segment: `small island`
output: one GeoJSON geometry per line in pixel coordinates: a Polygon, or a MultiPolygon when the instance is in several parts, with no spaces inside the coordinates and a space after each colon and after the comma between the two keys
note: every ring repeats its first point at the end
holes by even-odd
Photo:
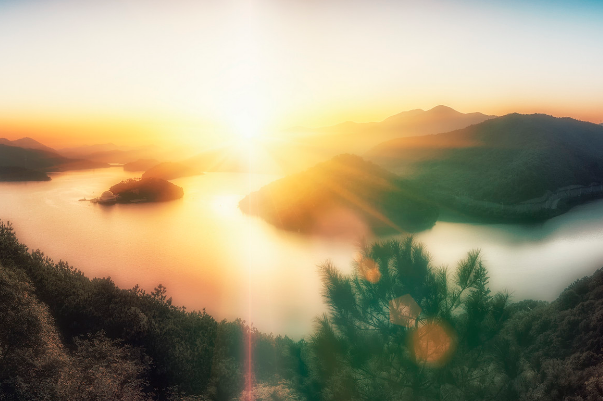
{"type": "Polygon", "coordinates": [[[184,192],[182,188],[168,181],[157,178],[143,178],[139,179],[128,179],[112,186],[109,190],[104,192],[101,197],[91,200],[95,203],[107,204],[122,203],[163,202],[183,198],[184,192]]]}

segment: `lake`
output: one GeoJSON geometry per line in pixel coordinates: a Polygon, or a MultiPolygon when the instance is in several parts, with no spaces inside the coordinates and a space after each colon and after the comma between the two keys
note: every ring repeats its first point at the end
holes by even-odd
{"type": "MultiPolygon", "coordinates": [[[[350,262],[356,250],[355,241],[345,237],[330,238],[306,235],[279,230],[258,218],[245,215],[238,209],[238,202],[248,193],[279,177],[270,175],[233,173],[214,173],[172,180],[186,191],[184,198],[173,202],[104,206],[78,200],[98,196],[118,181],[141,175],[114,168],[51,174],[52,182],[0,183],[0,219],[12,222],[19,239],[31,249],[39,249],[56,261],[64,259],[91,278],[110,276],[121,288],[130,288],[137,284],[149,292],[160,283],[166,287],[175,304],[192,309],[204,309],[218,320],[242,318],[262,331],[299,338],[311,331],[314,318],[326,311],[322,298],[318,266],[329,259],[345,273],[351,270],[350,262]]],[[[543,223],[534,225],[474,224],[439,222],[431,229],[415,235],[430,253],[434,264],[453,267],[469,250],[479,248],[490,274],[492,291],[508,290],[515,300],[529,298],[551,301],[575,279],[591,274],[603,264],[603,201],[596,201],[573,209],[567,213],[543,223]]]]}

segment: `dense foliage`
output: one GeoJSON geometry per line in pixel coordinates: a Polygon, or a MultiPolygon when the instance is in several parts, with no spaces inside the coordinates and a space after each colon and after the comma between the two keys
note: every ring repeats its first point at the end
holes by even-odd
{"type": "Polygon", "coordinates": [[[130,290],[118,289],[110,279],[89,279],[65,262],[54,263],[39,251],[29,252],[17,239],[10,225],[0,222],[0,400],[143,400],[147,399],[216,400],[543,400],[593,401],[603,399],[603,269],[570,285],[554,303],[527,301],[511,304],[506,294],[490,294],[487,271],[477,251],[472,251],[453,269],[433,267],[425,250],[410,237],[367,245],[355,259],[353,273],[345,276],[329,263],[322,266],[325,298],[330,312],[317,320],[317,328],[307,339],[295,342],[288,338],[262,334],[239,320],[218,322],[204,312],[189,312],[172,304],[161,284],[150,294],[136,287],[130,290]]]}
{"type": "Polygon", "coordinates": [[[510,305],[507,294],[490,294],[487,272],[477,251],[470,252],[453,271],[432,266],[424,249],[411,238],[401,241],[389,241],[371,245],[356,259],[354,273],[344,276],[328,263],[323,266],[325,297],[331,312],[320,320],[309,344],[305,360],[309,368],[302,388],[308,399],[325,400],[578,400],[601,400],[603,396],[603,270],[597,271],[593,277],[579,280],[562,293],[558,300],[549,305],[543,302],[525,301],[510,305]],[[420,308],[420,313],[413,315],[413,300],[420,308]]]}
{"type": "Polygon", "coordinates": [[[371,163],[363,160],[358,156],[343,154],[303,172],[288,176],[269,184],[240,201],[239,206],[246,213],[258,215],[277,226],[296,231],[312,232],[334,216],[343,215],[359,219],[375,231],[400,230],[414,231],[430,227],[437,221],[438,209],[419,200],[409,191],[400,186],[398,177],[371,163]]]}
{"type": "Polygon", "coordinates": [[[321,398],[331,400],[386,400],[491,399],[505,391],[506,382],[502,378],[502,373],[491,367],[495,349],[493,339],[500,331],[508,316],[507,308],[508,296],[503,294],[491,295],[487,286],[488,278],[478,252],[470,252],[465,260],[460,261],[453,275],[446,268],[433,268],[425,251],[410,237],[403,241],[390,241],[376,244],[369,248],[356,260],[354,273],[350,276],[341,275],[331,264],[324,264],[325,296],[331,312],[320,320],[318,329],[312,339],[311,347],[313,354],[311,361],[315,376],[310,376],[310,382],[321,389],[321,398]]]}
{"type": "Polygon", "coordinates": [[[592,277],[580,279],[569,286],[556,301],[549,305],[528,301],[517,304],[516,308],[520,310],[505,326],[499,340],[500,358],[509,379],[510,395],[522,400],[550,400],[591,401],[603,399],[603,270],[599,269],[592,277]]]}
{"type": "Polygon", "coordinates": [[[10,225],[0,222],[0,399],[120,400],[181,398],[194,395],[217,400],[229,400],[241,394],[247,373],[245,344],[251,344],[255,363],[253,376],[265,382],[292,378],[296,363],[288,351],[297,347],[290,339],[262,334],[240,322],[217,322],[205,312],[191,312],[173,305],[161,284],[150,294],[137,287],[130,290],[119,289],[109,278],[91,280],[65,262],[55,263],[38,251],[29,252],[17,239],[10,225]]]}
{"type": "Polygon", "coordinates": [[[113,194],[118,196],[118,202],[123,203],[128,203],[137,201],[154,202],[166,201],[178,199],[183,197],[184,193],[182,188],[168,181],[157,178],[144,178],[140,179],[129,179],[112,186],[110,190],[113,194]]]}

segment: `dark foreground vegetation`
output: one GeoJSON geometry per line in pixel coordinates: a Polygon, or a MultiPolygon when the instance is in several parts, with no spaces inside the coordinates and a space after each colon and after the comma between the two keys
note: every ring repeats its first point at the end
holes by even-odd
{"type": "Polygon", "coordinates": [[[112,186],[110,190],[117,198],[117,203],[149,202],[157,202],[168,201],[183,198],[184,192],[182,188],[168,181],[157,178],[144,178],[140,179],[128,179],[112,186]]]}
{"type": "Polygon", "coordinates": [[[258,215],[276,226],[290,230],[306,232],[319,231],[325,222],[335,216],[334,224],[346,225],[351,220],[358,219],[377,232],[397,231],[404,230],[410,232],[422,230],[433,226],[438,216],[438,209],[415,197],[412,191],[408,191],[401,185],[398,177],[374,164],[354,155],[343,154],[300,173],[294,174],[269,184],[240,201],[239,206],[245,213],[258,215]]]}
{"type": "Polygon", "coordinates": [[[452,270],[433,267],[424,249],[411,238],[369,245],[356,260],[353,274],[344,276],[328,263],[322,266],[325,296],[331,312],[318,320],[315,332],[302,341],[262,334],[241,321],[218,322],[204,312],[191,312],[171,304],[162,285],[149,294],[136,287],[130,290],[118,289],[109,278],[91,280],[65,262],[55,263],[38,251],[31,252],[18,241],[10,225],[0,222],[0,400],[144,400],[148,399],[229,400],[600,400],[603,395],[603,270],[574,283],[553,303],[527,301],[511,304],[507,295],[489,292],[487,271],[477,251],[472,252],[452,270]],[[249,370],[246,358],[248,342],[254,358],[249,370]]]}

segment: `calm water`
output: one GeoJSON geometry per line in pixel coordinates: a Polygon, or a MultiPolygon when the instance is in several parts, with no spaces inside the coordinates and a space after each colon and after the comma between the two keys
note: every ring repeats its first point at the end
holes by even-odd
{"type": "MultiPolygon", "coordinates": [[[[257,218],[246,216],[239,211],[236,203],[246,194],[274,180],[276,176],[220,173],[173,180],[186,191],[182,200],[164,203],[104,206],[77,200],[96,196],[123,179],[136,176],[116,167],[102,170],[53,174],[50,183],[0,183],[0,219],[11,221],[21,241],[33,249],[39,248],[54,260],[64,259],[90,277],[111,277],[121,288],[130,288],[137,284],[149,291],[160,283],[166,286],[175,303],[191,309],[205,309],[217,319],[242,317],[264,331],[291,335],[296,338],[310,331],[314,318],[326,310],[322,302],[320,281],[317,266],[329,259],[345,272],[356,249],[352,240],[312,237],[281,231],[257,218]]],[[[492,290],[508,289],[516,300],[527,298],[553,300],[569,283],[603,266],[603,202],[595,202],[574,209],[568,213],[539,225],[478,225],[438,222],[434,228],[416,236],[431,254],[434,264],[452,266],[471,249],[480,248],[490,272],[492,290]]]]}

